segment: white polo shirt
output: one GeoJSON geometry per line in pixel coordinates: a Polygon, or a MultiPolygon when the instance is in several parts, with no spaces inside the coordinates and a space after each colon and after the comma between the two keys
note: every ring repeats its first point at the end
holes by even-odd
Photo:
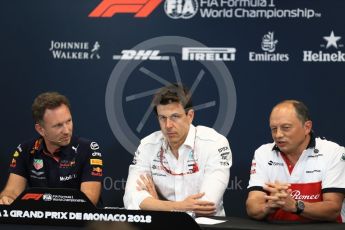
{"type": "Polygon", "coordinates": [[[223,206],[223,195],[227,187],[230,175],[230,168],[232,164],[232,154],[227,139],[213,129],[203,126],[196,126],[191,125],[186,140],[179,149],[179,158],[177,159],[171,152],[161,131],[155,132],[141,140],[141,142],[135,154],[133,163],[129,168],[129,173],[125,190],[124,201],[125,208],[130,209],[139,209],[139,206],[143,200],[151,195],[146,191],[136,191],[137,180],[141,174],[149,173],[152,177],[158,193],[162,199],[173,201],[181,201],[194,194],[206,192],[202,200],[214,202],[217,208],[216,215],[221,216],[225,216],[225,212],[223,206]],[[173,174],[184,174],[182,175],[171,175],[173,174]]]}
{"type": "MultiPolygon", "coordinates": [[[[307,202],[315,202],[322,201],[322,193],[331,192],[345,193],[345,151],[344,147],[340,146],[336,143],[318,138],[312,138],[311,142],[306,150],[302,154],[290,174],[288,165],[284,160],[279,150],[274,143],[266,144],[257,149],[252,162],[250,178],[248,188],[249,191],[257,190],[264,191],[263,187],[266,182],[273,182],[277,181],[291,184],[292,196],[295,200],[303,200],[307,202]]],[[[303,220],[301,216],[281,210],[279,210],[269,216],[269,219],[280,220],[303,220]]],[[[345,202],[343,202],[341,218],[344,223],[345,217],[345,202]]]]}

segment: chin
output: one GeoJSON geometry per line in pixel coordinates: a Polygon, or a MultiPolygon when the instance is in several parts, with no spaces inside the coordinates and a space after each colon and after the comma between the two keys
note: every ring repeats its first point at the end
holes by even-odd
{"type": "Polygon", "coordinates": [[[69,141],[64,141],[58,144],[61,146],[66,146],[70,144],[71,140],[67,140],[69,141]]]}

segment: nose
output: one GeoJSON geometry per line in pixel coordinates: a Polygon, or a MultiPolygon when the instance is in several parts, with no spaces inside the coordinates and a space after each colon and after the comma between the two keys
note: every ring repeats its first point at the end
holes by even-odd
{"type": "Polygon", "coordinates": [[[167,118],[166,121],[166,125],[165,123],[166,128],[171,128],[173,124],[173,123],[170,118],[167,118]]]}
{"type": "Polygon", "coordinates": [[[280,128],[277,128],[275,135],[276,139],[277,138],[283,137],[283,133],[280,128]]]}
{"type": "Polygon", "coordinates": [[[63,126],[63,133],[66,134],[70,133],[70,131],[71,129],[69,124],[65,123],[63,126]]]}

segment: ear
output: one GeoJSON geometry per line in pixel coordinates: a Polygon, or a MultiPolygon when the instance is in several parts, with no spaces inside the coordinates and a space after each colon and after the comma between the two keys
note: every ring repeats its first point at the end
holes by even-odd
{"type": "Polygon", "coordinates": [[[310,134],[310,133],[312,129],[312,121],[310,120],[308,121],[306,121],[304,125],[305,130],[305,134],[307,135],[310,134]]]}
{"type": "Polygon", "coordinates": [[[42,136],[44,136],[45,132],[43,127],[38,123],[36,123],[35,126],[35,130],[42,136]]]}
{"type": "Polygon", "coordinates": [[[187,116],[190,122],[191,123],[192,123],[194,116],[194,111],[195,110],[191,109],[187,112],[187,116]]]}

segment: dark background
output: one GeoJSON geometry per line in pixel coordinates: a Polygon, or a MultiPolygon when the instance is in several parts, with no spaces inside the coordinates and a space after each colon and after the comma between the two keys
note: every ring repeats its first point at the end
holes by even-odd
{"type": "Polygon", "coordinates": [[[345,37],[345,2],[340,0],[308,0],[273,1],[280,9],[309,8],[321,13],[322,17],[309,19],[303,18],[201,18],[198,14],[190,19],[171,19],[166,15],[162,2],[146,19],[135,18],[133,14],[118,14],[109,18],[91,18],[87,15],[102,1],[98,0],[43,0],[27,1],[9,0],[1,2],[0,26],[1,31],[0,40],[1,49],[0,54],[1,141],[0,146],[0,188],[5,185],[11,153],[19,143],[36,135],[31,117],[31,104],[35,96],[44,91],[57,91],[69,97],[72,107],[75,134],[97,141],[101,146],[105,164],[105,177],[103,189],[104,200],[107,206],[123,206],[122,198],[129,165],[133,156],[114,135],[109,123],[106,111],[106,93],[108,82],[111,77],[124,78],[121,112],[138,139],[159,128],[152,113],[140,133],[135,130],[150,102],[150,97],[139,99],[134,102],[125,102],[125,96],[148,90],[159,88],[163,85],[139,72],[142,66],[170,81],[175,81],[170,61],[125,62],[133,67],[133,71],[127,79],[121,75],[114,76],[113,70],[120,61],[111,59],[113,55],[120,55],[122,50],[131,49],[146,40],[162,36],[180,36],[195,40],[209,47],[236,47],[236,60],[232,62],[224,62],[231,75],[236,90],[234,98],[224,98],[226,94],[215,83],[216,76],[200,63],[195,61],[181,61],[181,55],[162,51],[160,55],[168,55],[175,56],[183,82],[190,87],[201,68],[206,73],[194,95],[194,101],[198,104],[213,100],[217,101],[215,107],[198,111],[194,124],[213,126],[218,113],[221,100],[236,102],[235,119],[227,136],[233,153],[233,164],[229,186],[224,198],[227,216],[245,216],[246,187],[248,183],[250,164],[254,152],[260,145],[271,141],[268,119],[271,108],[278,102],[285,99],[296,99],[304,101],[310,109],[316,134],[343,145],[345,141],[344,123],[345,111],[344,105],[345,91],[344,62],[303,62],[303,50],[310,50],[316,53],[320,51],[327,53],[345,52],[343,38],[338,41],[338,49],[331,47],[326,50],[324,36],[329,36],[332,30],[336,36],[345,37]],[[89,42],[89,51],[97,40],[100,44],[99,59],[78,60],[54,59],[50,50],[51,41],[68,42],[89,42]],[[290,62],[249,62],[247,54],[251,51],[262,53],[261,46],[262,36],[273,30],[278,41],[275,53],[289,53],[290,62]]]}

